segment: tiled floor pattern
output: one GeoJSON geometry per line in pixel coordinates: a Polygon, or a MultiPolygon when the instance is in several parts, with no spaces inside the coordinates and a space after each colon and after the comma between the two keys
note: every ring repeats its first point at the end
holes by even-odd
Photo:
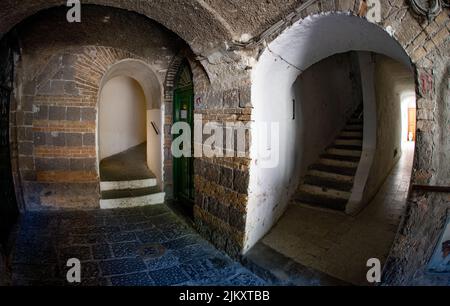
{"type": "Polygon", "coordinates": [[[66,280],[66,274],[69,269],[66,265],[69,258],[78,258],[81,262],[81,270],[82,286],[97,285],[127,286],[206,285],[266,285],[263,281],[245,268],[214,248],[164,205],[141,208],[110,210],[101,210],[77,212],[43,212],[29,213],[23,216],[20,222],[13,258],[13,269],[12,284],[17,285],[54,285],[61,286],[70,285],[66,280]]]}

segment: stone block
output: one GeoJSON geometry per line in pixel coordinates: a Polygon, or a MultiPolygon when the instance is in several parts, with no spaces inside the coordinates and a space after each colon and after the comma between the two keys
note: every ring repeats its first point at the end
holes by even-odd
{"type": "Polygon", "coordinates": [[[66,107],[52,106],[50,106],[49,109],[49,120],[66,120],[66,107]]]}
{"type": "Polygon", "coordinates": [[[235,170],[234,173],[234,179],[233,184],[234,190],[238,192],[243,194],[247,194],[248,192],[249,178],[249,173],[246,171],[235,170]]]}
{"type": "Polygon", "coordinates": [[[246,219],[246,214],[245,214],[238,210],[232,207],[230,207],[229,212],[229,225],[239,230],[240,231],[245,231],[246,219]]]}
{"type": "Polygon", "coordinates": [[[217,165],[210,163],[205,163],[207,162],[203,163],[203,169],[205,178],[210,181],[215,183],[219,183],[220,179],[220,167],[217,165]]]}
{"type": "Polygon", "coordinates": [[[82,134],[78,133],[66,133],[66,145],[72,147],[78,147],[83,145],[82,134]]]}
{"type": "Polygon", "coordinates": [[[96,119],[96,112],[94,108],[82,108],[81,111],[81,117],[82,121],[95,121],[96,119]]]}
{"type": "Polygon", "coordinates": [[[44,146],[46,143],[46,136],[44,132],[34,132],[34,138],[33,136],[34,145],[37,146],[44,146]]]}
{"type": "Polygon", "coordinates": [[[79,159],[73,158],[74,159],[70,159],[70,170],[73,171],[80,171],[84,170],[84,164],[83,159],[79,159]]]}
{"type": "Polygon", "coordinates": [[[87,134],[83,134],[83,146],[95,146],[95,134],[93,133],[85,133],[87,134]]]}
{"type": "Polygon", "coordinates": [[[80,121],[81,119],[81,112],[80,108],[76,107],[68,107],[67,110],[67,120],[70,121],[80,121]]]}
{"type": "Polygon", "coordinates": [[[35,108],[36,112],[34,114],[34,118],[37,120],[48,120],[49,118],[49,107],[44,105],[41,105],[35,108]]]}
{"type": "Polygon", "coordinates": [[[33,142],[25,141],[27,142],[19,142],[19,155],[24,155],[29,156],[33,155],[33,153],[34,147],[33,142]]]}
{"type": "Polygon", "coordinates": [[[46,136],[46,144],[60,147],[66,146],[66,137],[65,133],[55,132],[51,133],[48,133],[46,136]]]}
{"type": "Polygon", "coordinates": [[[220,180],[219,184],[227,188],[233,189],[233,170],[230,168],[226,167],[222,167],[221,169],[221,173],[220,180]]]}

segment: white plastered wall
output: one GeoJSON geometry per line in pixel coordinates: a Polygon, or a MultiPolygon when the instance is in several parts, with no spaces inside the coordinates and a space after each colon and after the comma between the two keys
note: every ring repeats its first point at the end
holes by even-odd
{"type": "Polygon", "coordinates": [[[110,80],[103,86],[100,99],[98,124],[99,128],[99,156],[100,160],[115,155],[140,144],[146,141],[146,99],[141,87],[134,79],[122,76],[118,76],[110,80]]]}
{"type": "Polygon", "coordinates": [[[269,231],[285,211],[289,200],[296,186],[292,179],[294,170],[292,166],[295,159],[295,150],[292,144],[297,132],[292,117],[293,84],[300,74],[312,65],[335,54],[353,51],[368,51],[386,55],[411,68],[411,62],[401,46],[388,33],[378,26],[360,18],[342,13],[327,13],[308,17],[295,23],[287,29],[265,49],[252,73],[252,101],[254,108],[252,115],[253,124],[252,133],[252,139],[258,139],[258,124],[263,123],[278,122],[280,127],[279,146],[269,148],[273,151],[279,149],[279,163],[277,167],[268,169],[261,166],[257,146],[253,141],[250,150],[251,158],[248,208],[244,250],[244,254],[269,231]]]}

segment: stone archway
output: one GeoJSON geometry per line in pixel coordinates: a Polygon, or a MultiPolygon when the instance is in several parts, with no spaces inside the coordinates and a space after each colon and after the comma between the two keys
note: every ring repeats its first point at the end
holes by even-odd
{"type": "MultiPolygon", "coordinates": [[[[265,228],[261,233],[266,232],[278,219],[282,215],[290,197],[296,187],[296,181],[291,181],[293,168],[290,164],[294,157],[290,130],[294,129],[292,125],[294,121],[284,120],[289,117],[292,107],[293,95],[292,86],[296,79],[300,75],[312,65],[330,56],[351,51],[358,51],[358,60],[362,78],[371,81],[361,83],[364,99],[364,140],[362,157],[356,176],[354,190],[347,209],[351,212],[359,210],[363,201],[364,191],[376,153],[376,141],[377,121],[374,115],[376,111],[373,82],[374,67],[371,63],[371,56],[369,52],[383,54],[395,59],[413,71],[409,57],[397,41],[386,32],[375,25],[363,19],[345,14],[333,13],[324,15],[315,15],[296,23],[284,32],[270,44],[260,58],[257,66],[253,73],[253,94],[252,99],[255,106],[252,115],[256,122],[280,122],[280,160],[280,166],[272,169],[265,169],[254,167],[251,171],[250,189],[252,195],[249,200],[249,206],[261,205],[261,199],[257,188],[264,194],[266,189],[273,191],[270,197],[266,197],[262,202],[266,212],[271,211],[270,215],[259,214],[253,208],[255,218],[262,218],[267,221],[259,224],[264,224],[265,228]],[[277,111],[266,112],[274,100],[278,104],[277,111]],[[258,179],[263,177],[272,179],[264,181],[263,188],[258,179]],[[272,82],[274,74],[278,81],[272,82]],[[273,211],[270,207],[277,207],[273,211]]],[[[252,138],[257,139],[256,133],[252,138]]]]}
{"type": "MultiPolygon", "coordinates": [[[[436,94],[435,90],[444,84],[446,79],[444,67],[448,64],[448,56],[443,56],[448,50],[448,17],[447,12],[443,12],[433,21],[419,25],[419,21],[414,19],[414,15],[405,8],[401,9],[392,7],[387,4],[382,7],[380,23],[371,25],[388,36],[392,36],[392,41],[397,44],[401,53],[405,54],[407,59],[406,64],[412,68],[415,75],[418,112],[417,125],[418,142],[416,148],[415,162],[413,168],[412,184],[409,192],[408,215],[400,226],[402,237],[408,233],[412,237],[405,239],[396,238],[389,262],[386,266],[389,281],[406,282],[411,279],[412,274],[404,275],[396,275],[395,269],[407,267],[412,271],[419,267],[423,273],[425,267],[416,261],[410,262],[404,257],[414,251],[407,246],[413,239],[425,236],[427,222],[435,223],[431,219],[431,215],[424,216],[417,206],[417,199],[420,198],[422,204],[441,201],[443,196],[432,192],[419,196],[414,186],[418,183],[442,182],[442,171],[435,168],[440,162],[441,158],[436,155],[438,147],[446,146],[433,135],[432,130],[438,127],[438,122],[433,119],[435,111],[430,108],[432,106],[445,109],[445,101],[436,94]],[[440,144],[432,150],[427,150],[428,145],[422,144],[432,142],[440,144]],[[422,46],[427,41],[428,49],[422,46]]],[[[293,24],[311,21],[318,12],[323,16],[332,15],[332,11],[357,10],[356,1],[342,1],[336,2],[334,8],[312,1],[299,10],[299,16],[291,18],[302,20],[293,24]]],[[[288,74],[287,70],[306,69],[293,60],[273,53],[282,68],[270,74],[272,78],[288,74]]],[[[255,219],[248,218],[249,229],[253,230],[260,224],[267,225],[267,220],[262,215],[254,214],[255,219]]],[[[421,244],[422,248],[426,245],[428,249],[426,257],[430,254],[436,239],[436,233],[443,226],[442,222],[433,226],[433,241],[421,244]]],[[[280,36],[289,32],[290,25],[287,21],[277,29],[272,29],[270,41],[274,36],[274,31],[280,33],[284,25],[287,29],[280,36]]],[[[274,50],[284,49],[275,41],[268,45],[265,53],[269,54],[274,50]]],[[[256,109],[252,112],[257,115],[257,106],[261,97],[253,88],[252,92],[257,94],[251,98],[256,109]]],[[[441,208],[434,208],[435,216],[446,217],[441,208]]],[[[251,198],[248,203],[249,211],[254,211],[251,198]]],[[[310,37],[312,41],[321,39],[320,35],[310,37]]],[[[249,234],[246,240],[250,245],[253,241],[249,234]]],[[[421,257],[424,262],[428,259],[421,257]]],[[[295,35],[290,38],[295,40],[295,35]]],[[[371,39],[368,37],[361,40],[371,39]]]]}
{"type": "MultiPolygon", "coordinates": [[[[104,75],[100,84],[100,91],[110,81],[118,77],[126,77],[130,78],[138,83],[142,90],[145,98],[145,129],[146,133],[145,140],[147,144],[146,155],[146,159],[148,167],[156,176],[158,186],[163,187],[164,183],[163,168],[163,152],[162,145],[164,137],[164,133],[162,128],[163,120],[162,91],[159,81],[156,75],[146,63],[140,60],[132,59],[124,59],[112,65],[104,75]]],[[[98,150],[97,155],[100,155],[100,143],[99,134],[100,128],[97,128],[97,144],[98,150]]],[[[101,112],[100,105],[99,106],[99,112],[101,112]]],[[[102,124],[98,121],[98,125],[102,124]]]]}

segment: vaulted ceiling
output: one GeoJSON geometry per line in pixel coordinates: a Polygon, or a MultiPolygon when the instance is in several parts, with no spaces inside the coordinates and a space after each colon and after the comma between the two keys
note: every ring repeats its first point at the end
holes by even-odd
{"type": "MultiPolygon", "coordinates": [[[[261,0],[255,1],[239,0],[116,0],[81,0],[81,4],[94,4],[121,8],[140,13],[160,23],[180,36],[197,52],[214,48],[228,41],[239,40],[244,33],[246,37],[257,35],[281,19],[304,1],[298,0],[261,0]]],[[[56,6],[66,5],[67,1],[63,0],[1,0],[0,5],[0,36],[6,33],[14,26],[26,18],[44,9],[56,6]]]]}

